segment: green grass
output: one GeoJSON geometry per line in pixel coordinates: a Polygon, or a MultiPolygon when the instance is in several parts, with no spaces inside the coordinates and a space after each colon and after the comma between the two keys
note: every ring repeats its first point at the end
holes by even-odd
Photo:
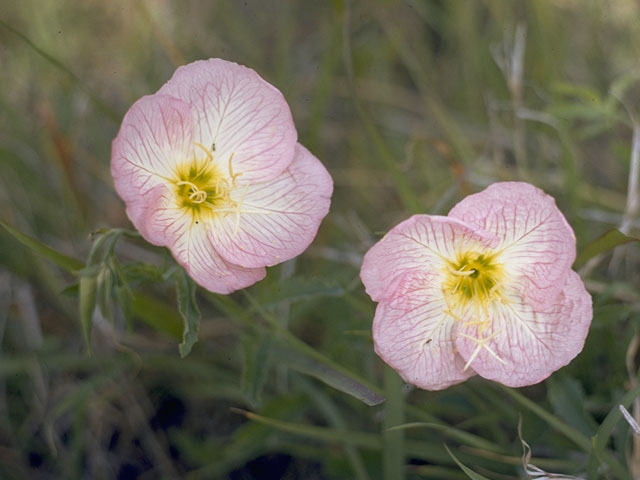
{"type": "Polygon", "coordinates": [[[204,2],[26,0],[6,3],[0,13],[0,478],[157,478],[405,479],[524,478],[518,423],[532,451],[531,463],[547,471],[609,480],[638,476],[632,438],[617,405],[630,406],[638,393],[637,348],[640,305],[639,191],[629,192],[634,124],[639,119],[640,69],[640,7],[630,0],[459,1],[403,0],[204,2]],[[415,212],[442,214],[463,197],[501,179],[530,181],[554,196],[577,234],[581,275],[594,299],[594,320],[584,351],[568,366],[540,385],[512,391],[479,378],[437,393],[408,388],[374,355],[370,332],[375,307],[358,279],[360,256],[391,227],[415,212]],[[252,67],[284,93],[292,109],[301,141],[325,163],[336,183],[331,209],[310,249],[290,264],[270,268],[266,280],[226,298],[193,288],[164,249],[152,247],[126,229],[131,228],[109,176],[110,148],[124,113],[137,98],[155,92],[181,63],[217,56],[252,67]]]}

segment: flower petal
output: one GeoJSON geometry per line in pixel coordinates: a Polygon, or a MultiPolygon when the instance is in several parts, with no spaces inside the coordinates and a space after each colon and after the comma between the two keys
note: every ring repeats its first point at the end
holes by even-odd
{"type": "MultiPolygon", "coordinates": [[[[194,137],[191,111],[188,105],[174,98],[162,95],[143,96],[129,109],[124,118],[118,134],[112,144],[111,170],[117,192],[126,203],[137,203],[140,208],[144,207],[146,195],[157,185],[169,182],[174,173],[174,168],[177,162],[188,157],[192,151],[194,137]]],[[[138,218],[130,218],[137,227],[138,218]]]]}
{"type": "Polygon", "coordinates": [[[220,256],[214,247],[209,226],[201,222],[197,223],[188,210],[177,208],[170,206],[160,206],[148,217],[149,221],[145,225],[145,230],[151,238],[160,239],[168,246],[177,262],[184,267],[190,276],[200,285],[212,292],[226,294],[248,286],[264,278],[266,274],[265,268],[245,268],[228,262],[220,256]]]}
{"type": "Polygon", "coordinates": [[[552,304],[562,288],[564,280],[575,258],[576,252],[575,236],[565,218],[555,205],[554,199],[530,184],[519,182],[504,182],[494,184],[481,192],[467,197],[460,202],[449,212],[449,216],[474,225],[500,238],[500,244],[496,247],[502,251],[500,258],[511,281],[521,284],[521,290],[530,301],[545,307],[552,304]]]}
{"type": "Polygon", "coordinates": [[[188,103],[194,111],[196,128],[196,140],[208,148],[213,146],[214,157],[226,166],[231,156],[234,173],[241,173],[237,180],[241,183],[273,179],[286,168],[293,158],[297,135],[290,110],[282,94],[274,87],[265,81],[253,70],[237,64],[219,59],[210,59],[195,62],[178,68],[170,80],[157,93],[171,95],[188,103]]]}
{"type": "Polygon", "coordinates": [[[402,376],[404,380],[421,388],[431,390],[439,390],[463,381],[475,374],[472,369],[463,370],[465,361],[455,352],[454,337],[457,326],[453,318],[445,313],[447,306],[438,287],[441,281],[440,276],[423,272],[412,272],[402,277],[392,297],[383,300],[378,304],[373,324],[373,336],[376,353],[402,376]]]}
{"type": "Polygon", "coordinates": [[[413,270],[434,272],[444,267],[444,259],[455,259],[456,251],[474,249],[480,251],[495,246],[497,239],[474,226],[466,224],[459,220],[441,216],[423,215],[415,215],[393,228],[364,255],[360,276],[368,294],[374,301],[378,301],[394,289],[393,285],[400,275],[413,270]]]}
{"type": "Polygon", "coordinates": [[[196,282],[208,290],[216,293],[227,294],[239,289],[247,287],[263,279],[266,275],[266,268],[245,268],[228,262],[218,254],[213,245],[210,234],[205,227],[195,225],[189,230],[188,234],[181,236],[178,242],[171,247],[171,251],[176,259],[196,282]]]}
{"type": "Polygon", "coordinates": [[[468,325],[459,329],[456,343],[459,353],[467,361],[471,360],[470,365],[480,376],[514,387],[518,387],[535,384],[543,380],[556,370],[566,365],[582,350],[592,318],[591,298],[577,273],[569,271],[564,285],[554,304],[542,310],[532,306],[520,297],[513,295],[509,296],[506,304],[498,304],[493,307],[491,313],[491,325],[480,332],[478,325],[468,325]],[[490,338],[485,342],[474,340],[490,338]]]}
{"type": "Polygon", "coordinates": [[[162,235],[155,235],[154,229],[148,229],[146,225],[153,223],[151,217],[154,211],[170,203],[169,190],[166,186],[174,174],[173,170],[177,162],[191,154],[193,145],[193,128],[189,106],[185,103],[171,97],[160,95],[144,96],[134,104],[125,115],[119,132],[113,142],[111,168],[116,190],[127,206],[126,211],[129,218],[145,239],[156,245],[167,245],[162,235]]]}
{"type": "Polygon", "coordinates": [[[234,191],[234,200],[239,203],[240,214],[217,215],[212,226],[212,238],[217,250],[227,261],[246,267],[271,266],[298,255],[307,248],[315,236],[322,220],[329,210],[333,184],[331,177],[325,168],[306,148],[298,144],[294,160],[282,174],[270,181],[241,186],[234,191]]]}

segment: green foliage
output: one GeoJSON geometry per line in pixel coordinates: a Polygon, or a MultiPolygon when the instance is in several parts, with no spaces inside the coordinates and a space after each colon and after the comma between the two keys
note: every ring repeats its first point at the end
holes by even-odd
{"type": "Polygon", "coordinates": [[[526,461],[544,470],[593,479],[631,478],[637,459],[618,405],[629,407],[637,396],[637,352],[640,294],[638,192],[627,192],[640,77],[636,67],[640,8],[632,1],[459,2],[402,0],[199,2],[85,2],[29,0],[4,4],[0,22],[3,91],[0,95],[0,406],[1,478],[258,478],[267,470],[278,478],[385,480],[523,478],[523,459],[517,425],[522,417],[522,436],[532,448],[526,461]],[[526,180],[552,194],[574,228],[579,248],[575,264],[594,299],[594,321],[584,352],[541,385],[515,391],[478,378],[436,393],[409,388],[375,356],[370,330],[375,308],[358,279],[359,261],[368,247],[394,224],[414,213],[445,214],[461,197],[499,180],[526,180]],[[110,147],[123,114],[135,100],[160,88],[178,65],[211,55],[248,65],[281,90],[291,106],[301,140],[329,169],[336,183],[331,210],[310,249],[289,265],[269,268],[266,280],[232,296],[213,295],[196,286],[165,250],[150,245],[129,229],[123,205],[115,194],[109,172],[110,147]],[[623,219],[630,219],[629,230],[619,231],[623,219]]]}
{"type": "Polygon", "coordinates": [[[195,297],[196,290],[196,286],[192,279],[181,269],[176,275],[175,279],[177,292],[178,309],[183,319],[184,324],[182,340],[179,346],[179,350],[180,354],[183,358],[189,354],[194,344],[197,342],[201,316],[195,297]]]}
{"type": "Polygon", "coordinates": [[[606,253],[618,246],[633,242],[640,242],[640,238],[636,238],[625,234],[616,229],[613,229],[606,232],[596,239],[584,247],[574,262],[574,268],[578,268],[583,265],[589,260],[594,257],[601,254],[606,253]]]}

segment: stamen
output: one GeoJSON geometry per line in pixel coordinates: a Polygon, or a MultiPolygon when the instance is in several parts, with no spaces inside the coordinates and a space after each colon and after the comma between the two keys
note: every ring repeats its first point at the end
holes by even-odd
{"type": "Polygon", "coordinates": [[[487,337],[481,339],[467,335],[463,333],[460,333],[461,336],[469,340],[476,342],[477,345],[472,354],[469,358],[464,367],[462,371],[466,371],[477,356],[483,348],[484,348],[497,360],[503,364],[507,363],[497,355],[490,346],[486,343],[493,339],[501,333],[501,329],[493,333],[487,337]]]}
{"type": "Polygon", "coordinates": [[[460,321],[460,317],[454,313],[449,302],[448,296],[444,288],[441,288],[442,293],[446,304],[447,309],[443,309],[443,313],[447,315],[449,315],[457,321],[460,321]]]}
{"type": "Polygon", "coordinates": [[[199,204],[205,202],[207,199],[207,193],[204,191],[199,189],[194,183],[187,181],[183,180],[183,181],[176,182],[178,186],[187,185],[191,191],[188,197],[192,202],[199,204]]]}
{"type": "Polygon", "coordinates": [[[235,153],[232,153],[229,158],[228,165],[229,174],[231,179],[232,179],[232,183],[234,187],[238,187],[237,186],[236,178],[242,175],[242,172],[236,173],[234,174],[232,166],[232,161],[235,153]]]}
{"type": "Polygon", "coordinates": [[[207,157],[207,161],[209,161],[209,162],[213,161],[213,155],[212,150],[209,149],[203,145],[198,142],[194,142],[195,145],[204,151],[207,157]]]}
{"type": "MultiPolygon", "coordinates": [[[[241,208],[248,190],[248,186],[247,186],[244,191],[241,197],[239,202],[235,202],[236,212],[236,219],[234,227],[234,233],[233,231],[234,236],[236,235],[239,228],[241,208]]],[[[235,179],[234,177],[234,181],[235,183],[235,179]]]]}
{"type": "Polygon", "coordinates": [[[457,270],[451,269],[449,269],[450,273],[457,276],[468,276],[472,275],[477,271],[474,269],[467,271],[462,270],[466,267],[466,266],[463,267],[457,270]]]}

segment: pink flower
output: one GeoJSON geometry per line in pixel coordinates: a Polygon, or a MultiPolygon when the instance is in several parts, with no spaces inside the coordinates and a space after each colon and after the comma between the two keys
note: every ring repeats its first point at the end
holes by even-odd
{"type": "Polygon", "coordinates": [[[296,256],[306,249],[315,236],[321,221],[328,212],[333,186],[331,177],[319,161],[297,141],[297,134],[288,105],[281,93],[251,69],[218,58],[195,62],[177,69],[173,76],[157,93],[140,98],[129,110],[113,143],[111,168],[117,192],[125,202],[127,215],[145,239],[154,245],[166,246],[196,282],[213,292],[228,293],[255,283],[266,276],[265,266],[271,266],[296,256]]]}
{"type": "Polygon", "coordinates": [[[378,303],[373,324],[373,337],[377,354],[408,382],[425,389],[438,390],[460,382],[475,374],[515,387],[536,384],[569,362],[582,350],[592,316],[591,298],[578,275],[571,268],[576,252],[574,233],[552,199],[540,190],[526,183],[507,182],[494,184],[482,192],[467,197],[455,206],[447,216],[416,215],[396,226],[365,254],[360,276],[370,297],[378,303]]]}

